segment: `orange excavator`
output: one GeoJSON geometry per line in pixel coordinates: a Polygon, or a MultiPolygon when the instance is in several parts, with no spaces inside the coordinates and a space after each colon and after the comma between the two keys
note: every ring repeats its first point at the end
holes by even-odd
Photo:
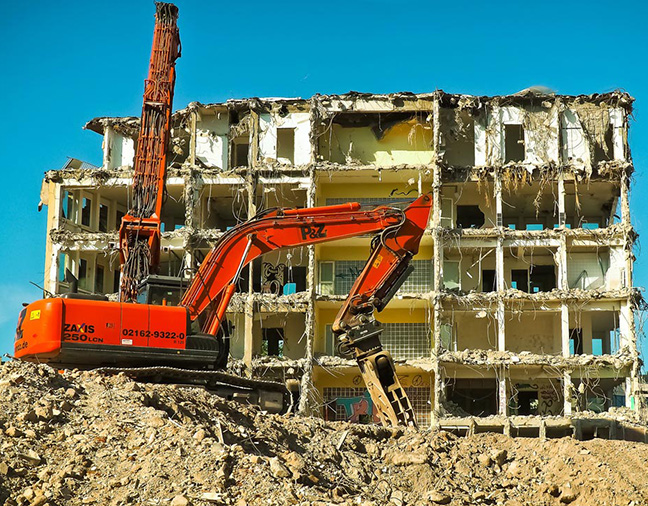
{"type": "MultiPolygon", "coordinates": [[[[204,259],[177,306],[173,306],[156,295],[158,285],[144,284],[140,290],[142,303],[107,301],[106,297],[71,293],[36,301],[24,308],[19,316],[15,345],[15,356],[22,359],[76,367],[126,366],[143,368],[138,377],[150,372],[151,376],[164,374],[163,366],[179,367],[174,374],[210,378],[226,384],[233,377],[224,373],[200,375],[199,370],[223,369],[227,364],[230,326],[224,316],[243,268],[256,258],[267,252],[378,232],[372,241],[369,259],[336,317],[333,327],[343,350],[356,358],[375,407],[385,423],[413,425],[415,421],[411,406],[397,377],[391,356],[380,344],[380,326],[372,314],[383,309],[412,271],[411,259],[417,252],[429,218],[432,199],[425,193],[405,209],[383,206],[365,210],[357,203],[312,208],[268,210],[226,232],[204,259]]],[[[245,386],[246,378],[233,381],[237,386],[245,386]]],[[[250,386],[269,387],[267,381],[250,386]]]]}
{"type": "MultiPolygon", "coordinates": [[[[276,208],[263,211],[253,218],[225,232],[203,261],[182,295],[181,281],[147,275],[156,267],[155,258],[159,256],[159,219],[164,177],[149,171],[144,188],[141,201],[154,203],[152,215],[144,217],[131,210],[122,223],[122,289],[120,302],[109,302],[105,296],[71,293],[36,301],[26,306],[20,314],[15,339],[15,358],[67,367],[99,368],[124,372],[145,380],[202,384],[221,395],[254,403],[270,411],[285,412],[292,396],[282,384],[230,375],[222,371],[227,365],[231,327],[225,315],[243,269],[252,261],[268,252],[374,233],[369,259],[342,306],[333,325],[341,350],[356,359],[378,415],[385,425],[417,425],[412,407],[398,379],[392,357],[380,344],[381,327],[372,314],[383,309],[412,271],[411,260],[416,253],[428,222],[432,203],[432,197],[425,193],[404,209],[384,206],[364,210],[358,203],[299,209],[276,208]],[[129,267],[129,257],[137,260],[129,267]],[[148,195],[155,187],[155,197],[148,195]]],[[[148,139],[150,135],[168,138],[170,108],[163,113],[165,127],[153,133],[147,131],[147,93],[140,135],[159,151],[153,158],[160,164],[167,141],[148,139]]],[[[161,21],[171,19],[174,25],[178,10],[170,4],[157,4],[156,32],[161,21]]],[[[138,169],[142,165],[141,140],[138,145],[134,185],[138,185],[138,169]]],[[[155,35],[151,67],[155,66],[156,55],[173,53],[156,51],[156,43],[167,44],[155,35]]],[[[169,101],[173,91],[165,95],[169,101]]],[[[177,33],[170,29],[166,35],[177,33]]]]}

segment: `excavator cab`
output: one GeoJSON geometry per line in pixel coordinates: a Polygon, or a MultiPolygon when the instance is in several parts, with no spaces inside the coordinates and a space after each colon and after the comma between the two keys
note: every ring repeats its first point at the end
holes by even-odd
{"type": "Polygon", "coordinates": [[[156,275],[150,275],[139,284],[138,290],[137,303],[144,304],[178,306],[188,283],[185,279],[179,277],[156,275]]]}

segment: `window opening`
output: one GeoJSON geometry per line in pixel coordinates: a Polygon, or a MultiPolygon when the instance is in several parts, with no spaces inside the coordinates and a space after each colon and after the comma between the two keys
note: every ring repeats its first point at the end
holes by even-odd
{"type": "Polygon", "coordinates": [[[517,394],[517,415],[537,415],[538,407],[538,391],[519,391],[517,394]]]}
{"type": "Polygon", "coordinates": [[[97,265],[96,269],[95,284],[95,293],[104,293],[104,267],[100,265],[97,265]]]}
{"type": "Polygon", "coordinates": [[[283,328],[263,328],[263,338],[261,350],[261,356],[272,356],[283,357],[284,343],[284,333],[283,328]]]}
{"type": "Polygon", "coordinates": [[[78,277],[79,281],[79,286],[83,289],[88,289],[88,278],[87,280],[88,272],[88,262],[84,259],[79,259],[79,273],[78,277]]]}
{"type": "Polygon", "coordinates": [[[556,279],[554,266],[550,265],[536,265],[531,267],[530,274],[530,281],[531,293],[546,292],[556,288],[556,279]]]}
{"type": "Polygon", "coordinates": [[[524,161],[525,157],[524,132],[523,126],[520,124],[504,124],[505,134],[505,163],[512,162],[520,162],[524,161]]]}
{"type": "Polygon", "coordinates": [[[319,292],[323,295],[334,295],[334,262],[320,262],[319,267],[320,283],[319,292]]]}
{"type": "Polygon", "coordinates": [[[482,269],[482,292],[492,292],[497,290],[496,283],[496,279],[495,270],[491,269],[482,269]]]}
{"type": "Polygon", "coordinates": [[[248,167],[248,161],[249,143],[234,143],[234,167],[248,167]]]}
{"type": "Polygon", "coordinates": [[[511,288],[519,290],[525,292],[529,292],[528,279],[528,270],[524,269],[513,269],[511,272],[511,288]]]}
{"type": "Polygon", "coordinates": [[[81,223],[84,226],[90,227],[91,217],[91,212],[92,200],[84,197],[82,200],[81,223]]]}
{"type": "Polygon", "coordinates": [[[283,163],[287,163],[294,164],[295,138],[295,128],[277,128],[277,160],[283,163]]]}
{"type": "Polygon", "coordinates": [[[576,328],[574,329],[570,329],[569,334],[570,332],[570,344],[569,342],[570,350],[570,355],[583,355],[583,345],[582,328],[576,328]]]}
{"type": "Polygon", "coordinates": [[[484,214],[477,205],[457,205],[457,219],[456,217],[457,228],[481,228],[485,222],[485,216],[484,214]]]}
{"type": "Polygon", "coordinates": [[[102,203],[101,203],[99,207],[99,232],[108,232],[108,206],[102,203]]]}

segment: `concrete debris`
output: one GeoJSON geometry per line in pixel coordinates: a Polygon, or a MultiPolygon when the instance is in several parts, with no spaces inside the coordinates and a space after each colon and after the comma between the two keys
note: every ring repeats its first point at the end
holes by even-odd
{"type": "Polygon", "coordinates": [[[140,126],[140,117],[99,117],[93,119],[86,123],[84,129],[103,134],[106,127],[111,127],[116,131],[128,137],[136,138],[139,132],[140,126]]]}
{"type": "Polygon", "coordinates": [[[644,504],[648,501],[644,472],[635,462],[648,460],[648,445],[598,439],[581,442],[567,438],[555,440],[515,439],[499,434],[478,434],[460,439],[450,433],[322,421],[318,419],[263,414],[256,409],[212,396],[203,389],[168,385],[135,384],[123,375],[104,376],[91,372],[69,371],[60,373],[48,366],[11,362],[0,367],[0,503],[7,505],[169,504],[176,506],[265,504],[269,500],[276,505],[441,504],[573,504],[577,505],[644,504]],[[45,409],[50,419],[20,415],[45,409]],[[65,402],[72,407],[60,409],[65,402]]]}
{"type": "Polygon", "coordinates": [[[445,351],[438,358],[439,362],[459,363],[469,365],[478,365],[492,367],[503,365],[518,366],[537,365],[573,369],[587,367],[598,368],[607,367],[619,370],[631,367],[636,358],[630,349],[626,347],[613,355],[578,355],[567,357],[543,354],[539,355],[524,351],[517,353],[507,351],[466,349],[458,352],[445,351]]]}
{"type": "Polygon", "coordinates": [[[479,292],[475,291],[469,292],[450,291],[440,292],[439,297],[445,302],[453,302],[458,305],[464,305],[469,306],[493,304],[500,300],[514,300],[570,302],[581,302],[608,299],[635,300],[636,305],[640,303],[642,299],[641,292],[636,288],[609,290],[602,289],[586,290],[574,288],[567,290],[554,289],[544,292],[530,293],[514,289],[509,289],[498,292],[479,292]]]}
{"type": "Polygon", "coordinates": [[[595,239],[603,239],[622,238],[629,235],[633,238],[636,237],[636,233],[631,225],[623,223],[616,223],[604,228],[593,229],[571,228],[561,228],[537,230],[513,230],[506,228],[487,228],[483,229],[477,228],[456,229],[440,228],[438,231],[446,241],[461,237],[487,239],[491,238],[514,239],[557,239],[561,237],[570,238],[595,239]]]}

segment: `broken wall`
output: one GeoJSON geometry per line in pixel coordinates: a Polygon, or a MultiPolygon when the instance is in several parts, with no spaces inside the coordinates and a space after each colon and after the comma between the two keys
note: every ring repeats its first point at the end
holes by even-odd
{"type": "Polygon", "coordinates": [[[319,137],[318,152],[323,160],[345,165],[359,164],[363,165],[370,164],[380,167],[387,167],[397,165],[424,165],[432,163],[434,159],[432,118],[430,113],[411,114],[407,113],[378,113],[372,114],[347,113],[335,115],[319,137]]]}
{"type": "Polygon", "coordinates": [[[261,160],[267,162],[276,162],[287,165],[304,165],[310,163],[310,114],[306,112],[289,112],[285,113],[259,113],[259,152],[261,160]]]}
{"type": "Polygon", "coordinates": [[[229,119],[227,110],[210,112],[202,111],[197,112],[195,143],[195,156],[198,162],[209,168],[215,168],[224,170],[228,169],[229,149],[229,144],[228,140],[229,132],[229,119]]]}

